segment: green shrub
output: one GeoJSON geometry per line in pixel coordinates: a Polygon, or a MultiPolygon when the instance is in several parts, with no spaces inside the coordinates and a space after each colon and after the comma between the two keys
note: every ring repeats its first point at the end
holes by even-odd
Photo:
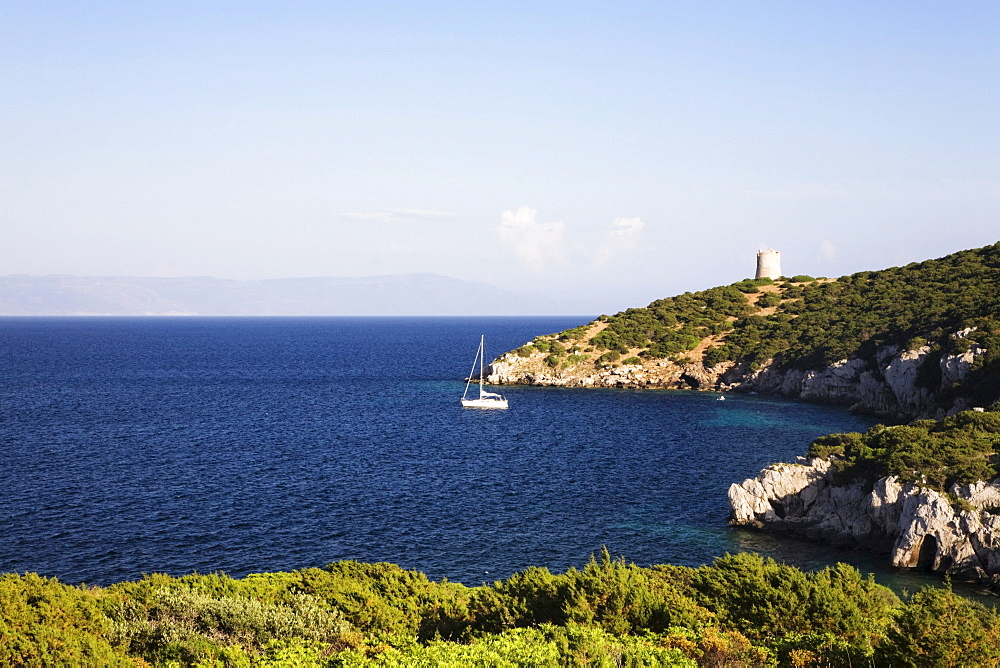
{"type": "Polygon", "coordinates": [[[711,368],[723,362],[730,360],[730,352],[724,345],[710,348],[703,353],[703,365],[707,368],[711,368]]]}
{"type": "Polygon", "coordinates": [[[621,354],[617,351],[609,351],[598,357],[594,364],[601,366],[607,366],[617,362],[621,358],[621,354]]]}
{"type": "Polygon", "coordinates": [[[544,568],[530,568],[490,587],[476,590],[469,605],[471,629],[481,632],[498,633],[511,628],[553,624],[563,626],[569,624],[596,626],[617,635],[650,631],[661,632],[675,626],[697,627],[707,622],[711,615],[684,593],[684,587],[676,583],[677,569],[645,569],[614,559],[604,549],[600,561],[592,558],[582,570],[570,569],[563,575],[552,575],[544,568]]]}
{"type": "Polygon", "coordinates": [[[954,483],[966,484],[980,480],[991,480],[999,474],[996,455],[1000,452],[1000,413],[965,411],[939,421],[919,420],[908,425],[892,426],[875,425],[864,434],[833,434],[816,439],[810,447],[809,455],[821,457],[838,456],[834,462],[842,482],[857,479],[871,482],[880,477],[892,475],[905,482],[915,482],[944,492],[954,483]]]}
{"type": "Polygon", "coordinates": [[[953,509],[955,511],[959,513],[964,512],[974,512],[978,509],[969,501],[952,493],[945,493],[945,497],[947,498],[953,509]]]}
{"type": "Polygon", "coordinates": [[[782,299],[778,293],[766,292],[761,295],[756,304],[759,308],[769,308],[777,306],[781,303],[782,299]]]}
{"type": "Polygon", "coordinates": [[[738,631],[752,640],[763,641],[770,637],[832,633],[867,654],[880,642],[890,621],[893,607],[898,601],[891,591],[868,578],[862,578],[856,569],[842,563],[812,575],[751,553],[742,553],[718,558],[712,565],[696,569],[690,585],[698,592],[700,602],[716,614],[722,627],[738,631]]]}
{"type": "Polygon", "coordinates": [[[156,592],[141,606],[133,598],[110,611],[109,615],[115,622],[114,639],[131,653],[156,664],[174,661],[189,665],[200,662],[245,660],[284,649],[291,638],[316,649],[335,642],[351,629],[341,613],[324,605],[317,599],[305,594],[289,594],[288,603],[269,603],[237,596],[217,597],[191,588],[170,588],[156,592]]]}
{"type": "Polygon", "coordinates": [[[586,355],[574,353],[569,355],[565,360],[561,362],[560,368],[564,369],[568,369],[590,361],[590,357],[586,355]]]}
{"type": "Polygon", "coordinates": [[[687,658],[677,649],[658,646],[654,639],[615,636],[592,627],[543,625],[539,628],[519,628],[496,634],[486,634],[466,643],[432,642],[425,645],[395,641],[392,645],[383,644],[374,651],[350,650],[339,653],[334,658],[334,665],[348,667],[374,666],[384,668],[408,668],[412,666],[432,666],[493,668],[497,666],[522,668],[574,666],[653,666],[695,668],[696,662],[687,658]]]}
{"type": "Polygon", "coordinates": [[[545,625],[540,628],[546,639],[558,649],[558,666],[606,666],[610,668],[620,666],[644,666],[696,668],[697,662],[685,656],[680,649],[663,646],[656,635],[638,636],[613,634],[598,628],[570,623],[564,626],[545,625]]]}
{"type": "MultiPolygon", "coordinates": [[[[174,577],[155,575],[102,589],[74,588],[32,574],[0,576],[0,665],[414,666],[722,666],[997,665],[1000,660],[1000,616],[945,589],[924,589],[903,604],[890,591],[843,564],[811,574],[753,554],[728,555],[697,569],[665,565],[643,568],[612,557],[606,549],[582,568],[555,575],[544,568],[529,568],[494,584],[471,588],[445,581],[431,583],[424,575],[389,564],[334,563],[325,568],[233,578],[220,574],[174,577]]],[[[982,414],[956,417],[961,428],[988,431],[993,424],[982,414]]],[[[852,437],[819,445],[848,452],[857,445],[852,437]]],[[[932,430],[934,422],[915,426],[932,430]]]]}
{"type": "Polygon", "coordinates": [[[872,665],[872,650],[856,646],[832,633],[813,633],[811,634],[789,634],[775,641],[772,645],[780,666],[865,666],[872,665]]]}
{"type": "Polygon", "coordinates": [[[886,665],[905,667],[932,666],[984,666],[1000,664],[1000,623],[995,612],[990,611],[980,604],[963,598],[953,593],[949,587],[941,588],[926,588],[913,595],[896,617],[888,633],[888,641],[878,648],[878,658],[886,665]]]}
{"type": "Polygon", "coordinates": [[[761,286],[774,284],[774,280],[770,278],[764,277],[763,278],[751,279],[745,279],[732,285],[744,293],[750,293],[750,294],[759,292],[761,286]]]}
{"type": "Polygon", "coordinates": [[[564,331],[559,334],[558,338],[562,341],[574,342],[582,340],[590,326],[588,325],[581,325],[564,331]]]}
{"type": "Polygon", "coordinates": [[[598,626],[608,632],[618,635],[648,631],[661,632],[676,626],[695,628],[705,624],[711,617],[710,613],[685,594],[670,578],[674,573],[640,568],[621,559],[612,559],[605,548],[599,561],[593,557],[581,571],[572,568],[561,578],[559,591],[563,618],[554,621],[598,626]]]}
{"type": "Polygon", "coordinates": [[[642,360],[636,356],[632,356],[627,358],[622,361],[622,365],[642,365],[642,360]]]}
{"type": "Polygon", "coordinates": [[[404,570],[397,565],[385,563],[368,564],[352,561],[343,561],[330,564],[323,569],[312,568],[294,572],[298,579],[293,589],[322,599],[341,612],[351,624],[363,632],[385,633],[415,636],[425,631],[432,634],[438,629],[428,630],[421,626],[427,610],[462,610],[468,589],[457,583],[432,584],[423,573],[404,570]]]}
{"type": "Polygon", "coordinates": [[[121,648],[112,646],[106,637],[113,625],[103,612],[106,595],[102,591],[71,587],[33,573],[0,575],[0,665],[10,666],[93,665],[109,666],[134,665],[121,648]]]}

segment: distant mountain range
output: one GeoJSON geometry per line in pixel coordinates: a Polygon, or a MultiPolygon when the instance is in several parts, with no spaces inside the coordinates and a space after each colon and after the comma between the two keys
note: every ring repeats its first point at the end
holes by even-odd
{"type": "Polygon", "coordinates": [[[399,274],[358,278],[295,278],[244,281],[202,277],[173,278],[9,275],[0,278],[0,315],[5,316],[299,316],[348,315],[352,316],[427,315],[556,315],[589,313],[583,305],[572,300],[505,290],[483,282],[461,280],[434,274],[399,274]]]}

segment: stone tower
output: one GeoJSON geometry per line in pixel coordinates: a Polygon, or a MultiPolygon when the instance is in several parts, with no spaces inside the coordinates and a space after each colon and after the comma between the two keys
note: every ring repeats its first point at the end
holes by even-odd
{"type": "Polygon", "coordinates": [[[765,278],[778,279],[782,274],[780,266],[780,252],[773,249],[762,250],[757,253],[757,266],[755,278],[765,278]]]}

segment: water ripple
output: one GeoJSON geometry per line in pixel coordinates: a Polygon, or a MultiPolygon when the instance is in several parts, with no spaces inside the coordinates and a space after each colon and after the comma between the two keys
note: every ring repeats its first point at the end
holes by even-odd
{"type": "Polygon", "coordinates": [[[502,412],[462,411],[457,402],[479,334],[484,331],[494,353],[518,346],[537,335],[579,324],[583,319],[554,318],[452,319],[0,319],[0,513],[0,571],[36,571],[71,582],[108,583],[156,572],[226,571],[232,575],[318,566],[340,559],[387,561],[472,585],[500,578],[531,564],[558,570],[580,565],[603,545],[635,562],[697,565],[754,542],[726,527],[726,488],[772,462],[796,456],[818,434],[866,427],[868,423],[837,409],[755,397],[735,397],[721,406],[710,397],[692,393],[508,388],[512,409],[502,412]]]}

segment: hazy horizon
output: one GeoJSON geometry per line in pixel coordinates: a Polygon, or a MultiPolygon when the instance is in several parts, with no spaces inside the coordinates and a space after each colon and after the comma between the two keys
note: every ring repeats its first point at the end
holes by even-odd
{"type": "Polygon", "coordinates": [[[26,275],[0,276],[0,316],[438,316],[530,316],[599,314],[587,310],[585,301],[562,296],[510,291],[477,281],[464,281],[435,274],[424,273],[387,275],[370,277],[327,277],[238,280],[207,277],[93,277],[63,274],[42,276],[26,275]]]}
{"type": "Polygon", "coordinates": [[[354,6],[308,1],[280,7],[265,3],[131,4],[101,0],[82,6],[6,2],[0,32],[0,275],[187,277],[251,280],[430,273],[515,291],[582,299],[600,313],[752,276],[757,249],[778,248],[786,274],[839,276],[924,260],[996,242],[1000,228],[1000,93],[992,83],[1000,66],[1000,6],[993,3],[878,5],[832,3],[709,4],[511,3],[495,7],[454,3],[375,2],[354,6]]]}

